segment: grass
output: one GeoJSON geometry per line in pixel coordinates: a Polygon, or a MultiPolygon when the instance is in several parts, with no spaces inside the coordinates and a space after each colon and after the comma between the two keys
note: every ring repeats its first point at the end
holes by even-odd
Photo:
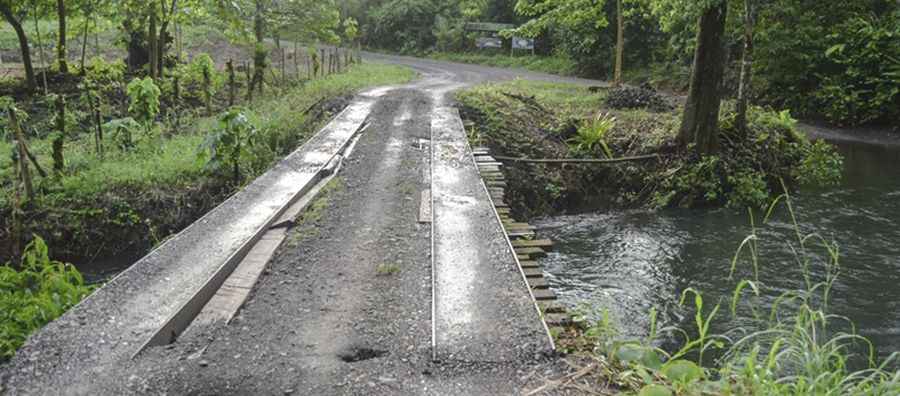
{"type": "Polygon", "coordinates": [[[393,263],[382,263],[376,266],[376,274],[379,276],[388,276],[400,273],[402,268],[398,265],[393,263]]]}
{"type": "MultiPolygon", "coordinates": [[[[458,92],[456,97],[462,101],[475,103],[480,101],[501,96],[505,93],[531,98],[546,109],[552,109],[563,114],[580,115],[588,114],[601,106],[606,96],[605,91],[591,92],[587,87],[571,84],[516,79],[512,81],[500,83],[483,84],[458,92]]],[[[528,105],[519,101],[518,107],[528,105]]],[[[515,104],[515,100],[508,101],[515,104]]]]}
{"type": "Polygon", "coordinates": [[[559,56],[539,56],[531,55],[513,56],[496,54],[463,53],[449,52],[437,52],[427,55],[430,59],[482,65],[495,67],[524,69],[530,71],[567,76],[577,76],[577,68],[575,62],[567,57],[559,56]]]}
{"type": "MultiPolygon", "coordinates": [[[[69,258],[121,253],[117,249],[127,249],[148,235],[148,227],[161,238],[187,225],[189,221],[223,200],[239,186],[231,186],[216,175],[204,171],[198,148],[205,137],[216,126],[217,116],[181,120],[185,126],[165,137],[158,135],[139,139],[134,150],[123,151],[106,142],[106,154],[102,159],[95,155],[91,133],[78,131],[66,144],[66,169],[63,174],[45,179],[36,178],[41,193],[26,217],[26,235],[33,233],[43,236],[55,250],[69,258]]],[[[349,71],[280,90],[268,89],[268,94],[243,110],[260,132],[260,144],[255,145],[248,166],[243,166],[245,183],[265,171],[277,160],[304,142],[320,127],[323,117],[319,114],[304,114],[303,110],[319,102],[348,95],[367,87],[395,84],[410,80],[414,74],[411,70],[387,65],[365,64],[352,67],[349,71]]],[[[7,139],[0,144],[0,213],[9,214],[12,182],[12,171],[9,156],[11,148],[7,139]]],[[[50,140],[34,138],[28,144],[40,162],[49,172],[51,161],[50,140]]],[[[5,214],[0,229],[8,226],[5,214]]]]}
{"type": "Polygon", "coordinates": [[[294,230],[287,245],[294,247],[298,246],[301,241],[319,235],[319,230],[316,223],[323,217],[333,195],[343,190],[345,186],[343,180],[339,177],[335,177],[324,186],[313,201],[302,213],[297,219],[294,230]]]}

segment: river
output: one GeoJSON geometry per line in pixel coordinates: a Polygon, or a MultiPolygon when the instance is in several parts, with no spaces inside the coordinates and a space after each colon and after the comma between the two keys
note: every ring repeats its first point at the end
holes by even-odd
{"type": "MultiPolygon", "coordinates": [[[[540,237],[552,239],[557,247],[543,262],[551,283],[563,302],[572,307],[592,306],[593,315],[605,308],[625,336],[638,337],[646,335],[649,327],[649,311],[653,306],[659,311],[660,325],[693,326],[693,311],[678,306],[678,296],[689,287],[702,291],[708,308],[722,300],[722,309],[713,325],[713,334],[740,328],[753,329],[752,312],[745,307],[732,319],[728,306],[737,281],[729,278],[732,259],[742,240],[752,232],[747,212],[728,209],[705,210],[669,209],[660,211],[626,210],[552,217],[535,220],[540,237]]],[[[900,140],[866,132],[851,134],[830,129],[804,126],[812,136],[825,138],[835,144],[845,158],[845,176],[839,188],[800,190],[793,195],[793,203],[803,234],[815,232],[840,247],[840,273],[834,285],[830,312],[851,318],[861,334],[872,340],[881,358],[900,350],[900,140]]],[[[759,279],[765,285],[759,307],[769,308],[777,296],[785,291],[805,288],[804,273],[790,248],[798,246],[794,228],[786,210],[782,207],[766,225],[759,226],[759,279]]],[[[814,280],[823,280],[826,270],[821,260],[815,260],[809,273],[814,280]]],[[[742,262],[737,270],[741,278],[753,277],[750,265],[742,262]]],[[[825,251],[816,248],[815,256],[822,258],[825,251]]]]}

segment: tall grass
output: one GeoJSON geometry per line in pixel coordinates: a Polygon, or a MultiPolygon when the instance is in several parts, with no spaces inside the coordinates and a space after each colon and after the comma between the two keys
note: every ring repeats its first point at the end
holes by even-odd
{"type": "Polygon", "coordinates": [[[638,391],[641,395],[704,394],[747,395],[900,395],[900,372],[896,352],[880,363],[876,361],[874,346],[865,338],[859,335],[848,318],[830,313],[829,306],[834,283],[840,272],[840,256],[837,244],[815,233],[804,234],[796,219],[790,195],[785,194],[777,198],[762,219],[765,224],[778,206],[784,206],[795,229],[795,238],[787,242],[795,254],[795,262],[802,270],[805,288],[781,293],[768,311],[759,309],[756,298],[761,296],[766,286],[764,279],[759,279],[759,267],[766,264],[759,261],[759,240],[754,213],[750,211],[752,231],[739,246],[732,262],[731,275],[735,275],[741,262],[749,266],[749,278],[737,280],[731,301],[707,306],[700,291],[688,288],[682,293],[679,304],[684,305],[693,296],[694,328],[689,330],[673,327],[656,330],[655,312],[651,312],[651,335],[645,340],[617,340],[595,335],[614,334],[607,319],[592,323],[582,334],[589,339],[595,358],[602,363],[603,378],[627,390],[638,391]],[[733,329],[723,334],[710,334],[710,324],[728,312],[735,317],[740,304],[748,305],[760,330],[733,329]],[[654,344],[660,333],[682,340],[674,352],[662,350],[654,344]],[[816,251],[825,251],[826,260],[816,259],[816,251]],[[816,279],[815,273],[825,273],[816,279]]]}

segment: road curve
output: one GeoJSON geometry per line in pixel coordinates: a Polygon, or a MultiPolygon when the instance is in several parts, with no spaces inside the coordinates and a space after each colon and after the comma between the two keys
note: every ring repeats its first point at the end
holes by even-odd
{"type": "MultiPolygon", "coordinates": [[[[0,370],[0,393],[17,394],[293,394],[514,394],[534,380],[533,372],[555,370],[546,334],[513,259],[473,165],[450,93],[471,84],[519,78],[590,85],[602,82],[522,71],[367,53],[367,61],[407,65],[421,74],[411,85],[373,89],[350,105],[365,109],[366,115],[355,114],[345,128],[357,128],[363,116],[372,122],[338,176],[339,183],[317,207],[316,218],[292,231],[232,325],[195,330],[168,346],[151,348],[131,360],[131,354],[152,326],[164,319],[215,265],[205,257],[176,266],[156,252],[32,338],[12,362],[0,370]],[[432,189],[434,225],[418,223],[421,190],[432,189]],[[140,274],[152,271],[154,282],[142,282],[140,274]],[[122,300],[123,294],[143,297],[122,300]]],[[[267,215],[235,236],[233,217],[261,210],[274,213],[271,188],[285,188],[278,178],[261,178],[236,202],[242,204],[219,216],[212,215],[196,225],[203,233],[169,243],[197,251],[205,239],[216,241],[224,231],[231,242],[247,240],[249,232],[266,224],[267,215]]],[[[301,164],[286,162],[279,167],[303,171],[301,164]]],[[[306,159],[317,151],[315,146],[305,146],[306,159]]],[[[216,254],[225,258],[232,250],[217,249],[216,254]]],[[[278,202],[292,200],[290,193],[283,193],[278,202]]]]}

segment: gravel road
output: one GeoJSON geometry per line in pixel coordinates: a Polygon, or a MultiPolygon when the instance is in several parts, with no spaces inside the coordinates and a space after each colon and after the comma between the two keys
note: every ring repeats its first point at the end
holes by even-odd
{"type": "MultiPolygon", "coordinates": [[[[536,312],[521,308],[528,290],[508,282],[516,273],[493,255],[492,266],[502,273],[487,280],[506,282],[487,304],[503,304],[502,298],[510,298],[509,306],[481,309],[486,312],[511,312],[522,317],[498,318],[498,324],[522,322],[504,343],[502,327],[480,333],[502,340],[482,343],[455,359],[432,360],[432,311],[431,224],[417,222],[422,191],[431,187],[429,142],[435,110],[452,104],[450,92],[470,84],[519,78],[596,85],[600,82],[470,65],[373,54],[364,55],[370,61],[407,65],[422,74],[415,83],[402,87],[386,87],[378,96],[369,116],[370,124],[327,193],[319,198],[315,214],[293,229],[236,319],[230,325],[190,332],[170,346],[150,348],[135,359],[93,371],[74,388],[43,389],[40,393],[81,394],[514,394],[540,385],[539,380],[566,370],[536,337],[542,337],[536,312]],[[486,359],[482,345],[518,348],[514,353],[498,353],[497,359],[486,359]]],[[[27,388],[7,389],[11,393],[31,394],[27,388]]],[[[7,376],[20,367],[6,367],[7,376]]],[[[479,224],[475,229],[493,229],[479,224]]],[[[486,215],[477,221],[490,221],[486,215]]]]}

